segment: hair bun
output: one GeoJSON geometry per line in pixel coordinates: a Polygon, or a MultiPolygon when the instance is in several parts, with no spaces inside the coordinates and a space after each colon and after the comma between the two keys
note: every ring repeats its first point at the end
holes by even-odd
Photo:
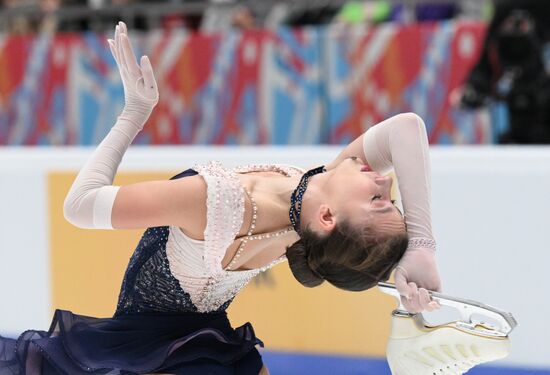
{"type": "Polygon", "coordinates": [[[307,287],[315,287],[323,283],[324,279],[318,276],[310,267],[308,261],[307,252],[305,247],[299,240],[287,248],[286,255],[293,276],[303,285],[307,287]]]}

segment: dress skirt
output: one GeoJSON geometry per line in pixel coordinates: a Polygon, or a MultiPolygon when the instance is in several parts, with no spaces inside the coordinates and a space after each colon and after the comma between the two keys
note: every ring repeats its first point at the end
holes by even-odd
{"type": "Polygon", "coordinates": [[[179,375],[184,374],[258,374],[263,365],[261,357],[256,348],[257,344],[264,346],[256,336],[250,322],[238,328],[232,328],[225,312],[213,313],[142,313],[116,316],[112,318],[97,318],[78,315],[59,309],[55,314],[49,331],[26,331],[17,339],[0,338],[0,375],[59,375],[100,374],[121,375],[159,373],[179,375]]]}

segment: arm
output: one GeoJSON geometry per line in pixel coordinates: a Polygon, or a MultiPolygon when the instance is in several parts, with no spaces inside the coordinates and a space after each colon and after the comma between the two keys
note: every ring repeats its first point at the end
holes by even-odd
{"type": "Polygon", "coordinates": [[[186,210],[191,210],[200,203],[200,197],[196,193],[204,192],[203,183],[197,179],[193,180],[153,181],[120,187],[112,185],[116,172],[125,152],[148,118],[158,100],[158,91],[151,66],[147,57],[142,57],[140,67],[136,61],[127,34],[126,26],[122,22],[116,28],[114,40],[108,40],[122,78],[125,95],[125,107],[121,115],[111,130],[79,172],[64,202],[64,214],[66,219],[74,225],[83,228],[111,229],[116,228],[140,228],[161,225],[181,225],[181,218],[186,217],[186,210]],[[194,195],[195,199],[186,198],[194,195]]]}
{"type": "Polygon", "coordinates": [[[403,300],[404,305],[411,311],[429,310],[437,306],[430,302],[426,289],[440,290],[440,282],[435,260],[435,243],[431,226],[431,182],[429,148],[425,125],[420,117],[412,113],[404,113],[390,118],[370,128],[348,146],[342,152],[329,167],[333,167],[346,157],[353,156],[362,157],[372,169],[382,173],[388,173],[393,167],[398,180],[409,238],[409,246],[395,273],[396,286],[401,294],[410,297],[410,300],[403,300]]]}
{"type": "Polygon", "coordinates": [[[435,243],[431,226],[431,174],[429,154],[429,146],[424,121],[414,113],[405,113],[397,115],[370,128],[363,136],[363,147],[365,158],[372,169],[381,173],[387,173],[393,168],[397,177],[399,189],[403,205],[407,230],[410,239],[409,248],[415,247],[417,243],[423,242],[435,250],[435,243]]]}
{"type": "Polygon", "coordinates": [[[364,152],[369,165],[375,170],[383,172],[387,171],[393,166],[397,177],[404,210],[405,219],[409,241],[408,248],[397,267],[394,275],[396,286],[401,295],[407,297],[402,299],[404,306],[411,312],[430,311],[438,307],[438,303],[431,301],[427,290],[441,291],[441,283],[435,259],[435,241],[432,233],[431,218],[431,175],[429,153],[429,145],[425,125],[420,117],[412,113],[405,113],[393,117],[369,129],[365,134],[363,140],[364,152]]]}
{"type": "Polygon", "coordinates": [[[392,117],[371,127],[367,131],[352,142],[325,168],[332,169],[348,157],[355,156],[362,158],[372,169],[380,173],[387,173],[394,169],[398,180],[400,194],[402,198],[409,237],[434,241],[431,229],[431,180],[428,150],[429,146],[424,123],[420,117],[412,113],[404,113],[392,117]]]}

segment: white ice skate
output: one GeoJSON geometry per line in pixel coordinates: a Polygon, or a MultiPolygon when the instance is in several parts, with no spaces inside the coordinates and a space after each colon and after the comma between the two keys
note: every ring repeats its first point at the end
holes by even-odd
{"type": "Polygon", "coordinates": [[[487,305],[474,301],[461,299],[430,291],[431,299],[437,301],[443,306],[448,306],[458,309],[461,315],[461,320],[439,325],[431,325],[426,322],[422,314],[410,314],[401,304],[399,294],[394,285],[386,283],[378,283],[379,287],[382,291],[395,297],[399,300],[399,307],[392,312],[392,326],[387,348],[387,359],[393,375],[422,375],[463,374],[476,365],[506,357],[510,351],[510,343],[509,334],[517,324],[512,315],[487,305]],[[498,325],[491,324],[475,319],[474,316],[482,316],[498,325]]]}

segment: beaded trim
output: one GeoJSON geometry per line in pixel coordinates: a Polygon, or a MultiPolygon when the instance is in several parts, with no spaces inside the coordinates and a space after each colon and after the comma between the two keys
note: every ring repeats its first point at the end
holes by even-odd
{"type": "Polygon", "coordinates": [[[319,167],[315,168],[308,171],[303,175],[299,183],[296,188],[293,192],[291,196],[291,203],[289,213],[290,222],[291,222],[294,229],[301,236],[300,222],[301,223],[300,217],[301,213],[302,203],[303,196],[307,188],[308,183],[311,176],[321,173],[326,172],[326,168],[323,166],[319,167]]]}
{"type": "Polygon", "coordinates": [[[408,249],[421,248],[426,248],[435,250],[436,248],[436,244],[435,240],[428,238],[420,237],[416,237],[418,238],[413,238],[409,239],[408,244],[408,249]]]}
{"type": "Polygon", "coordinates": [[[252,217],[251,224],[248,231],[246,236],[240,239],[240,243],[237,251],[231,261],[225,269],[228,271],[232,270],[238,259],[241,255],[243,251],[246,244],[251,240],[260,240],[273,237],[277,237],[285,234],[291,231],[292,229],[291,227],[275,232],[271,233],[267,233],[256,235],[252,235],[253,231],[255,228],[257,216],[257,205],[253,196],[250,191],[246,190],[245,191],[251,202],[252,206],[252,217]]]}

